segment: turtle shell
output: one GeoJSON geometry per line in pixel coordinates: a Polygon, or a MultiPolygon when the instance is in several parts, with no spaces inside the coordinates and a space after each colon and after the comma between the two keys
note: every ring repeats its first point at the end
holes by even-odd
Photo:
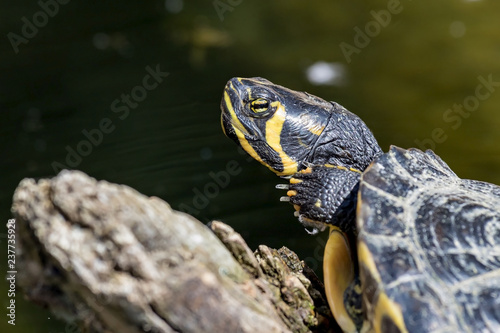
{"type": "Polygon", "coordinates": [[[461,179],[432,151],[423,152],[417,149],[406,150],[392,146],[389,152],[378,157],[365,171],[361,178],[357,209],[358,251],[365,314],[376,332],[500,332],[500,187],[484,182],[461,179]]]}

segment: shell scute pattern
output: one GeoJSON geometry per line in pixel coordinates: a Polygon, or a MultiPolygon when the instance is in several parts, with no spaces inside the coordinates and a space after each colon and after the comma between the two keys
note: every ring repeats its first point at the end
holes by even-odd
{"type": "Polygon", "coordinates": [[[419,268],[418,259],[414,257],[414,251],[404,237],[399,241],[385,237],[377,238],[377,243],[366,243],[371,253],[377,259],[377,268],[382,282],[386,284],[397,283],[399,278],[408,279],[419,278],[422,275],[421,268],[419,268]]]}
{"type": "Polygon", "coordinates": [[[476,192],[477,194],[484,195],[483,199],[487,201],[491,201],[491,198],[500,197],[500,186],[492,186],[492,184],[480,181],[464,179],[460,185],[460,187],[466,191],[470,191],[471,190],[476,192]]]}
{"type": "Polygon", "coordinates": [[[492,279],[482,279],[474,285],[468,286],[464,286],[455,293],[455,297],[460,305],[463,318],[464,324],[475,328],[475,332],[500,332],[500,292],[498,287],[499,281],[497,277],[492,279]],[[481,288],[477,288],[479,284],[481,288]]]}
{"type": "MultiPolygon", "coordinates": [[[[396,202],[401,198],[408,196],[408,194],[417,188],[418,184],[414,184],[413,180],[408,174],[400,165],[388,162],[392,157],[385,154],[379,157],[378,162],[371,165],[373,172],[364,174],[363,176],[365,183],[372,186],[374,190],[382,191],[382,193],[396,202]]],[[[400,201],[398,205],[402,205],[400,201]]]]}
{"type": "Polygon", "coordinates": [[[422,278],[418,279],[405,281],[393,287],[386,290],[389,297],[399,304],[404,304],[404,313],[406,327],[409,332],[434,332],[440,329],[445,331],[456,332],[457,324],[454,317],[449,315],[449,307],[445,305],[448,303],[446,295],[441,293],[438,285],[430,281],[429,282],[422,278]]]}
{"type": "Polygon", "coordinates": [[[385,293],[401,307],[406,326],[409,331],[464,332],[498,332],[500,319],[500,211],[500,188],[495,185],[458,178],[440,158],[430,151],[424,153],[415,149],[408,150],[392,147],[390,151],[379,158],[365,171],[360,184],[358,215],[359,240],[366,244],[373,256],[380,278],[376,293],[385,293]],[[405,192],[400,189],[406,183],[410,184],[405,192]],[[388,225],[397,227],[391,235],[388,225]],[[384,182],[372,181],[384,177],[384,182]],[[401,233],[402,227],[406,232],[401,233]]]}
{"type": "Polygon", "coordinates": [[[435,183],[439,184],[443,183],[458,184],[460,180],[457,176],[447,165],[442,159],[433,152],[429,150],[425,152],[425,153],[417,149],[411,148],[407,150],[398,147],[392,146],[388,154],[388,158],[392,159],[391,163],[395,163],[408,173],[408,176],[414,180],[419,186],[426,186],[435,183]]]}
{"type": "Polygon", "coordinates": [[[499,213],[478,202],[470,202],[474,199],[465,194],[446,197],[444,192],[427,197],[423,201],[415,222],[416,234],[422,248],[430,250],[425,252],[427,261],[437,277],[447,283],[452,284],[486,273],[495,267],[500,267],[500,253],[499,224],[500,218],[499,213]],[[440,200],[436,199],[438,195],[440,200]]]}
{"type": "Polygon", "coordinates": [[[377,189],[372,187],[366,187],[362,203],[365,207],[358,213],[358,220],[365,232],[373,234],[388,236],[401,236],[408,233],[408,227],[404,223],[404,209],[400,200],[392,198],[388,198],[384,201],[379,200],[378,197],[377,189]],[[386,211],[386,215],[381,213],[386,211]]]}

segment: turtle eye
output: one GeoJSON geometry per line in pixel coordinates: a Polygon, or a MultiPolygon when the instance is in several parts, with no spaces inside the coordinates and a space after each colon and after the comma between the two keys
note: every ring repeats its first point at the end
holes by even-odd
{"type": "Polygon", "coordinates": [[[263,98],[259,98],[252,101],[251,100],[250,106],[251,110],[255,113],[260,113],[268,111],[270,105],[269,101],[263,98]]]}

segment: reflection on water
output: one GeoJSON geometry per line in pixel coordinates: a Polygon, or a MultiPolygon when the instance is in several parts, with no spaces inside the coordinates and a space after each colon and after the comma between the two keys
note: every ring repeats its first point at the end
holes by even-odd
{"type": "MultiPolygon", "coordinates": [[[[141,3],[129,1],[95,4],[83,2],[68,2],[30,37],[23,37],[23,25],[42,9],[37,2],[4,3],[2,22],[4,35],[11,32],[27,40],[17,45],[18,53],[5,43],[1,53],[2,92],[0,96],[2,145],[1,212],[3,221],[7,221],[13,190],[22,177],[52,177],[54,161],[65,165],[69,147],[75,150],[92,130],[100,127],[103,119],[110,119],[115,128],[101,137],[95,134],[91,152],[86,152],[76,167],[97,178],[129,185],[148,195],[156,195],[168,201],[174,208],[187,207],[201,220],[221,219],[240,231],[254,249],[261,242],[276,247],[287,244],[315,267],[321,258],[323,239],[308,236],[293,216],[291,207],[277,200],[283,194],[273,188],[280,180],[263,167],[239,154],[235,145],[223,136],[220,126],[219,102],[225,82],[233,76],[263,76],[276,83],[336,101],[361,116],[371,128],[385,151],[392,144],[408,147],[432,143],[436,151],[460,176],[500,183],[499,112],[500,92],[496,83],[500,81],[498,11],[500,3],[483,1],[461,1],[419,2],[402,0],[393,8],[394,1],[317,2],[313,5],[287,1],[242,1],[222,11],[211,2],[188,3],[181,0],[141,3]],[[160,84],[141,96],[146,67],[157,65],[170,75],[160,84]],[[206,185],[215,182],[213,175],[225,170],[229,161],[237,163],[239,172],[232,174],[229,180],[205,195],[206,185]],[[127,117],[119,119],[112,102],[135,92],[136,101],[131,99],[127,117]],[[481,78],[492,81],[489,87],[476,90],[481,78]]],[[[34,332],[62,332],[66,329],[49,314],[23,302],[18,293],[18,330],[34,332]]]]}

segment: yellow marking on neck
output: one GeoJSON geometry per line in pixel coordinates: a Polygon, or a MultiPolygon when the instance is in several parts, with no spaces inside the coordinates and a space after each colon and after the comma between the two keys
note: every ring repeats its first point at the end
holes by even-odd
{"type": "Polygon", "coordinates": [[[349,170],[357,173],[361,174],[363,173],[359,170],[354,168],[349,168],[349,170]]]}
{"type": "Polygon", "coordinates": [[[325,167],[341,169],[342,170],[355,172],[361,174],[362,174],[362,172],[356,169],[351,167],[347,168],[348,167],[334,165],[330,164],[326,164],[324,165],[325,167]]]}
{"type": "Polygon", "coordinates": [[[318,136],[322,133],[325,128],[325,126],[322,126],[320,127],[316,125],[312,126],[314,127],[309,127],[308,130],[312,133],[318,136]]]}
{"type": "Polygon", "coordinates": [[[338,227],[332,226],[330,229],[330,235],[325,248],[323,266],[325,281],[325,291],[330,308],[337,322],[344,332],[352,333],[357,332],[356,327],[346,310],[344,302],[344,292],[354,280],[354,265],[352,261],[351,252],[349,247],[349,243],[345,235],[338,227]]]}
{"type": "MultiPolygon", "coordinates": [[[[268,164],[264,162],[247,140],[244,134],[248,132],[238,118],[235,112],[230,99],[229,95],[226,91],[224,94],[224,99],[228,110],[231,116],[232,122],[232,126],[239,141],[242,148],[253,158],[269,168],[274,171],[268,164]]],[[[234,90],[232,86],[230,87],[234,90]]]]}
{"type": "Polygon", "coordinates": [[[300,173],[305,174],[307,174],[312,173],[312,169],[311,167],[307,167],[307,168],[300,171],[300,173]]]}
{"type": "Polygon", "coordinates": [[[343,166],[339,166],[330,164],[326,164],[323,166],[330,168],[336,168],[342,170],[348,171],[348,169],[347,168],[343,166]]]}
{"type": "Polygon", "coordinates": [[[276,101],[270,104],[272,107],[276,107],[276,110],[274,114],[271,118],[267,120],[266,125],[266,141],[269,146],[279,154],[283,167],[284,168],[282,172],[275,172],[279,175],[290,175],[296,173],[298,168],[297,162],[295,161],[283,151],[281,144],[281,134],[286,117],[286,112],[283,106],[280,102],[276,101]]]}

